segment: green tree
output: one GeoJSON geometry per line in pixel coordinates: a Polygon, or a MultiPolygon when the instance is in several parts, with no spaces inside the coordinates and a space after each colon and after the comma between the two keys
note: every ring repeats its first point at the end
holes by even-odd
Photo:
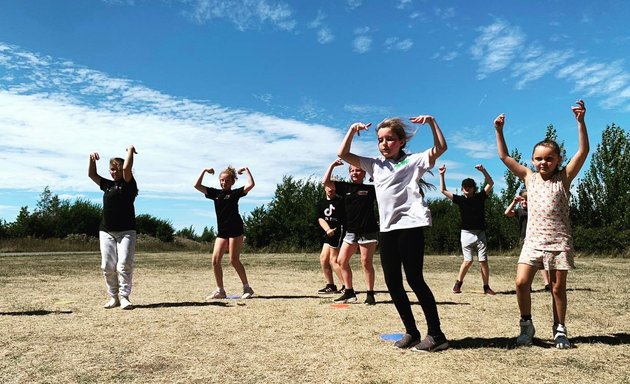
{"type": "Polygon", "coordinates": [[[136,217],[136,229],[139,234],[145,234],[156,238],[164,242],[172,242],[174,239],[174,235],[175,231],[170,221],[157,218],[147,214],[141,214],[136,217]]]}
{"type": "Polygon", "coordinates": [[[573,202],[572,211],[574,221],[580,225],[587,227],[602,227],[609,226],[617,230],[630,230],[630,189],[626,184],[630,179],[630,134],[613,123],[602,132],[602,138],[591,158],[590,165],[583,178],[577,187],[576,197],[573,202]]]}

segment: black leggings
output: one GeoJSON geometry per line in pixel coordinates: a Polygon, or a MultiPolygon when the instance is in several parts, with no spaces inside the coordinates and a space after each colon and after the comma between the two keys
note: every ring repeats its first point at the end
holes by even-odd
{"type": "Polygon", "coordinates": [[[424,313],[428,328],[427,334],[433,336],[443,336],[440,325],[436,301],[432,292],[426,283],[423,276],[424,242],[424,234],[422,226],[415,228],[396,230],[380,233],[380,255],[385,281],[391,297],[408,334],[419,337],[419,332],[412,312],[411,305],[403,284],[401,265],[404,269],[408,284],[416,295],[424,313]]]}

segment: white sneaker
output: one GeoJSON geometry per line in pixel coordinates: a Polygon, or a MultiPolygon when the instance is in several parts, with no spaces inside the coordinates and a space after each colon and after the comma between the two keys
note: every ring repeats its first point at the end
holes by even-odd
{"type": "Polygon", "coordinates": [[[532,320],[528,320],[526,321],[520,320],[520,335],[518,336],[516,341],[518,346],[528,346],[533,344],[533,338],[535,334],[535,329],[532,320]]]}
{"type": "Polygon", "coordinates": [[[103,308],[107,309],[111,309],[120,306],[120,303],[117,297],[112,297],[103,307],[103,308]]]}
{"type": "Polygon", "coordinates": [[[219,299],[225,299],[226,297],[226,291],[222,288],[217,288],[216,290],[212,292],[209,296],[206,297],[206,300],[219,299]]]}
{"type": "Polygon", "coordinates": [[[125,296],[121,296],[120,299],[120,303],[121,309],[126,310],[133,309],[133,305],[132,304],[129,300],[129,298],[125,296]]]}
{"type": "Polygon", "coordinates": [[[573,347],[567,337],[567,331],[566,327],[562,324],[557,324],[553,326],[553,331],[555,347],[559,349],[567,349],[573,347]]]}
{"type": "Polygon", "coordinates": [[[254,293],[253,289],[249,286],[248,287],[243,289],[243,293],[241,297],[241,299],[250,299],[254,294],[254,293]]]}

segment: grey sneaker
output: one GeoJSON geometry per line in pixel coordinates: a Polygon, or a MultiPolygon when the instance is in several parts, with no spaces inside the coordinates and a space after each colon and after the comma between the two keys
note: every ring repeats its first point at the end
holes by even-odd
{"type": "Polygon", "coordinates": [[[432,336],[427,335],[423,340],[412,348],[412,351],[417,352],[436,352],[442,350],[448,349],[449,345],[447,339],[444,337],[437,339],[432,336]]]}
{"type": "Polygon", "coordinates": [[[254,294],[254,293],[253,289],[249,286],[243,289],[243,293],[241,297],[241,299],[250,299],[254,294]]]}
{"type": "Polygon", "coordinates": [[[553,331],[555,347],[559,349],[567,349],[573,347],[567,337],[567,331],[566,327],[562,324],[557,324],[553,326],[553,331]]]}
{"type": "Polygon", "coordinates": [[[224,289],[222,288],[217,288],[216,290],[212,292],[209,296],[206,297],[206,300],[219,299],[225,299],[226,297],[226,293],[224,289]]]}
{"type": "Polygon", "coordinates": [[[415,339],[409,334],[405,333],[402,338],[394,343],[395,348],[405,349],[410,348],[416,345],[421,341],[419,337],[415,339]]]}
{"type": "Polygon", "coordinates": [[[103,308],[107,309],[111,309],[120,306],[120,302],[117,297],[111,297],[109,301],[103,306],[103,308]]]}
{"type": "Polygon", "coordinates": [[[133,308],[133,306],[128,297],[129,296],[120,296],[119,301],[120,299],[120,305],[121,309],[126,310],[134,309],[133,308]]]}
{"type": "Polygon", "coordinates": [[[516,342],[518,346],[528,346],[533,344],[533,338],[535,334],[535,328],[531,319],[526,321],[520,320],[519,324],[520,326],[520,334],[517,338],[516,342]]]}

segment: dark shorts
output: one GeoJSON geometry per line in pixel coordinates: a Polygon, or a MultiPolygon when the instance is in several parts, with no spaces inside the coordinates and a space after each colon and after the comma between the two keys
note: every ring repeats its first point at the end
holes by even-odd
{"type": "Polygon", "coordinates": [[[244,234],[244,229],[242,225],[238,227],[219,228],[217,235],[217,237],[225,239],[234,238],[238,237],[244,234]]]}

